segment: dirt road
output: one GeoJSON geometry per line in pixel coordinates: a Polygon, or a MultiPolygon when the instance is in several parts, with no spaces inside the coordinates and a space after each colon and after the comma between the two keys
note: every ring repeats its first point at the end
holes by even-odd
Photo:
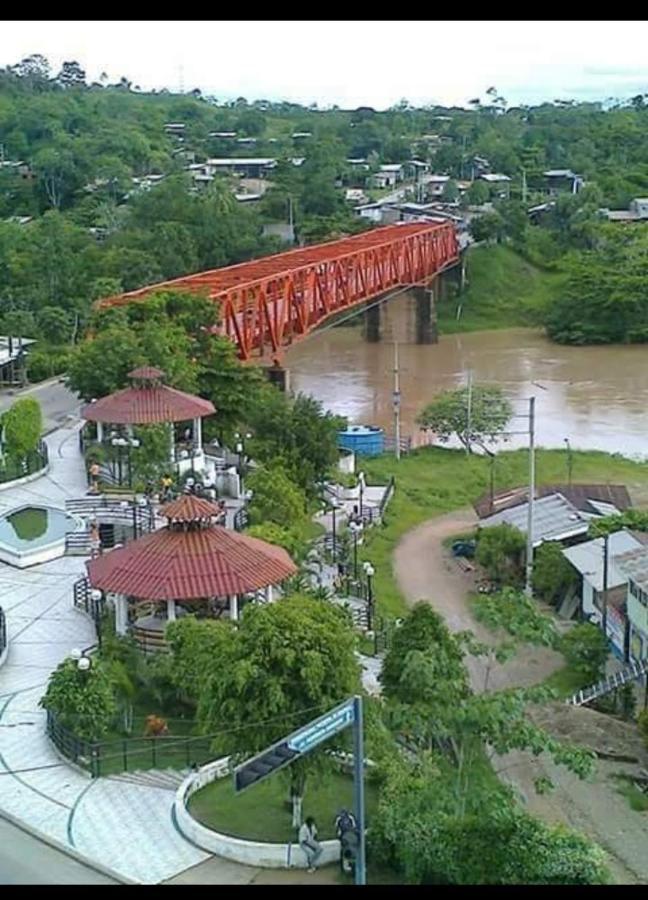
{"type": "MultiPolygon", "coordinates": [[[[584,832],[608,851],[610,868],[617,882],[623,884],[648,884],[648,815],[630,810],[626,800],[617,793],[610,781],[611,766],[600,764],[592,781],[583,782],[563,769],[559,769],[543,756],[537,759],[522,753],[514,753],[493,760],[500,776],[515,788],[529,811],[552,823],[561,822],[584,832]],[[533,787],[535,779],[544,775],[552,778],[557,787],[551,794],[537,795],[533,787]]],[[[493,643],[495,639],[492,633],[474,620],[466,596],[474,585],[473,577],[463,573],[442,545],[444,539],[467,530],[477,522],[474,510],[466,509],[427,521],[407,534],[396,548],[394,555],[394,571],[401,590],[410,605],[422,599],[442,614],[452,632],[469,629],[484,643],[493,643]]],[[[564,664],[563,658],[556,652],[545,648],[523,647],[514,658],[504,665],[494,664],[488,678],[488,689],[527,686],[541,681],[564,664]]],[[[486,679],[486,661],[469,658],[467,662],[473,688],[482,692],[486,679]]],[[[623,766],[615,765],[616,772],[623,766]]]]}

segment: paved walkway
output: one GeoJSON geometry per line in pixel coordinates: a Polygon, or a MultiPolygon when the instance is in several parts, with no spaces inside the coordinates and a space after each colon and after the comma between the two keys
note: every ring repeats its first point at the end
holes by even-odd
{"type": "MultiPolygon", "coordinates": [[[[45,713],[38,705],[51,671],[75,648],[93,645],[96,636],[91,621],[73,607],[72,584],[85,570],[83,558],[65,557],[23,571],[0,563],[0,604],[6,612],[10,644],[7,660],[0,673],[0,808],[41,833],[70,847],[127,878],[143,883],[157,883],[207,859],[209,855],[190,844],[175,829],[171,816],[173,793],[163,789],[130,784],[107,778],[93,780],[64,763],[59,759],[45,735],[45,713]]],[[[0,510],[36,500],[62,507],[66,498],[83,496],[87,487],[76,427],[60,429],[47,437],[51,466],[49,474],[38,480],[0,493],[0,510]]]]}

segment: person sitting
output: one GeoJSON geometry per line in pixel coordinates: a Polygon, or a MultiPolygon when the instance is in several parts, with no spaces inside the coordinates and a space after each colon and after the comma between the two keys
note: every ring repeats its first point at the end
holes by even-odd
{"type": "Polygon", "coordinates": [[[299,843],[306,856],[308,865],[308,871],[312,873],[316,871],[316,864],[321,856],[323,851],[321,846],[317,839],[317,829],[315,821],[313,817],[308,817],[299,830],[299,843]]]}

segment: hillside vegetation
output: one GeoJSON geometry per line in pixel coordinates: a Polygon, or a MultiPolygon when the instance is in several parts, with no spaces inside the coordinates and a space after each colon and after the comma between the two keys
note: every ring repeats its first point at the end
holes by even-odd
{"type": "Polygon", "coordinates": [[[440,333],[449,333],[520,326],[542,326],[548,307],[558,295],[562,278],[560,274],[539,268],[533,265],[508,246],[502,245],[472,247],[467,253],[467,287],[459,294],[450,289],[448,297],[439,303],[438,316],[440,333]],[[458,308],[462,312],[457,319],[458,308]]]}

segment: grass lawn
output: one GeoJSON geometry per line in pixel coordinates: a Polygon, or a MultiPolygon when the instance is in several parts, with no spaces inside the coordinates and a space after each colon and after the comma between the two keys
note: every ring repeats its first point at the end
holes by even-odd
{"type": "Polygon", "coordinates": [[[501,245],[475,247],[467,252],[467,286],[460,297],[451,297],[438,304],[438,319],[439,329],[442,334],[519,326],[541,325],[545,307],[559,289],[561,275],[554,272],[542,270],[532,265],[509,247],[501,245]],[[462,306],[461,319],[456,319],[458,304],[462,306]]]}
{"type": "MultiPolygon", "coordinates": [[[[234,792],[232,779],[228,777],[215,782],[195,793],[190,799],[189,808],[194,817],[203,824],[215,830],[238,837],[261,841],[280,842],[295,840],[295,832],[291,824],[291,810],[288,800],[287,780],[277,774],[238,796],[234,792]]],[[[304,800],[304,817],[313,816],[317,823],[320,841],[334,838],[334,821],[340,807],[353,808],[352,777],[337,773],[330,774],[318,781],[307,782],[304,800]]],[[[376,786],[367,780],[365,786],[366,817],[368,825],[377,809],[378,793],[376,786]]]]}
{"type": "Polygon", "coordinates": [[[617,782],[617,789],[627,800],[631,809],[638,812],[644,812],[648,811],[648,796],[636,787],[629,776],[620,775],[615,778],[617,782]]]}
{"type": "MultiPolygon", "coordinates": [[[[395,494],[387,508],[385,525],[370,530],[366,535],[362,558],[371,560],[376,570],[374,584],[379,614],[396,617],[403,614],[406,607],[393,576],[392,555],[396,545],[406,532],[428,519],[469,505],[488,490],[490,461],[484,457],[466,456],[463,451],[440,448],[420,448],[397,461],[389,454],[363,460],[363,467],[369,484],[384,483],[394,474],[396,481],[395,494]]],[[[624,458],[599,451],[573,451],[573,481],[585,483],[624,483],[630,491],[645,493],[648,487],[648,466],[624,458]]],[[[497,490],[526,484],[528,469],[528,452],[524,450],[498,452],[495,469],[497,490]]],[[[566,463],[564,450],[541,450],[536,451],[536,476],[538,484],[566,481],[566,463]]]]}

